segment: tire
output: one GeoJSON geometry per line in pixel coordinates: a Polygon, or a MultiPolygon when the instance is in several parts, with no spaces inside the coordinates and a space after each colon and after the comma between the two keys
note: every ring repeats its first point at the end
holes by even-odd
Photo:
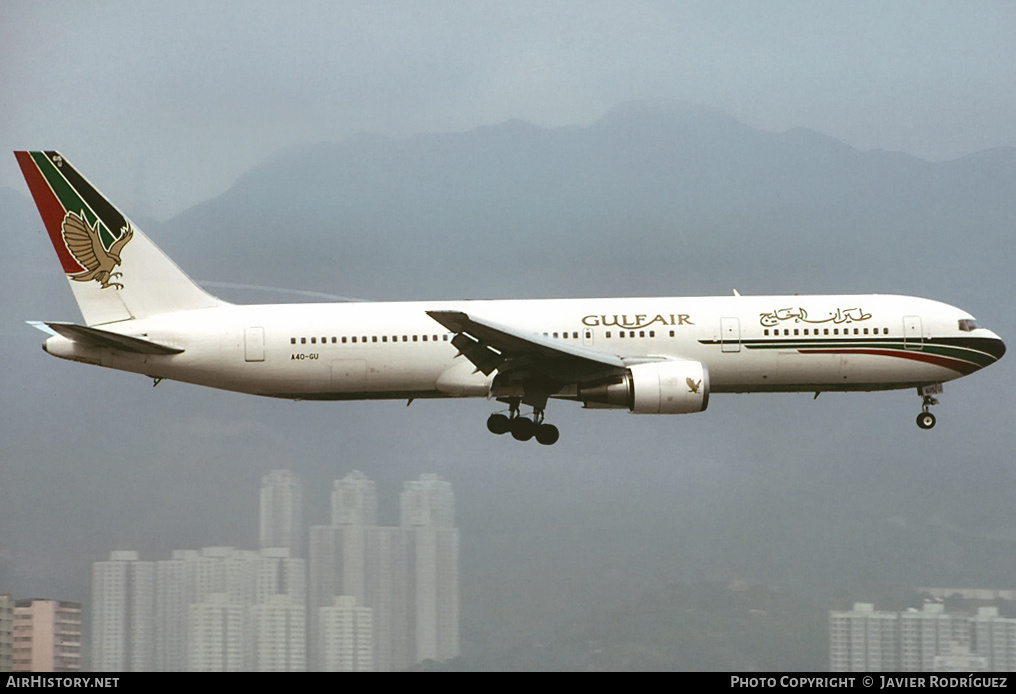
{"type": "Polygon", "coordinates": [[[496,414],[491,414],[487,421],[487,427],[490,432],[497,435],[502,435],[508,432],[511,427],[511,421],[506,415],[494,413],[496,414]]]}
{"type": "Polygon", "coordinates": [[[923,412],[917,416],[917,424],[920,428],[925,430],[933,428],[935,426],[936,420],[935,416],[929,412],[923,412]]]}
{"type": "Polygon", "coordinates": [[[511,422],[511,434],[516,440],[523,441],[529,441],[535,434],[538,426],[530,419],[523,417],[515,417],[511,422]]]}
{"type": "Polygon", "coordinates": [[[543,424],[537,428],[535,436],[538,442],[543,445],[552,445],[558,441],[560,436],[558,428],[555,425],[543,424]]]}

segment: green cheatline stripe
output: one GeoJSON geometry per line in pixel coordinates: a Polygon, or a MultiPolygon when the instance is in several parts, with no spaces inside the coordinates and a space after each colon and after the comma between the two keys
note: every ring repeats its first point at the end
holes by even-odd
{"type": "Polygon", "coordinates": [[[71,185],[47,156],[42,152],[29,152],[31,156],[49,185],[66,211],[73,212],[77,214],[83,213],[88,224],[93,227],[98,220],[100,237],[105,248],[109,248],[115,240],[111,233],[95,214],[84,200],[71,185]]]}
{"type": "MultiPolygon", "coordinates": [[[[917,349],[908,346],[903,342],[893,338],[870,340],[796,340],[760,341],[747,340],[740,342],[746,349],[794,349],[806,351],[810,349],[882,349],[898,351],[905,353],[928,353],[968,362],[983,367],[994,363],[997,359],[992,355],[976,349],[926,341],[917,349]]],[[[707,344],[719,344],[719,341],[702,341],[707,344]]]]}
{"type": "Polygon", "coordinates": [[[993,363],[998,360],[992,355],[976,350],[969,348],[942,345],[937,343],[926,343],[921,351],[930,353],[969,361],[983,367],[993,363]]]}

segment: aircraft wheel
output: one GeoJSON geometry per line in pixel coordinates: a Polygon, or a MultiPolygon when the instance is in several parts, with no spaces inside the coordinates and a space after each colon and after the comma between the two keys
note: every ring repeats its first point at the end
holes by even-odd
{"type": "Polygon", "coordinates": [[[496,414],[491,414],[487,421],[487,427],[490,432],[497,435],[502,435],[508,432],[511,427],[511,421],[506,415],[494,413],[496,414]]]}
{"type": "Polygon", "coordinates": [[[929,412],[923,412],[917,416],[917,425],[922,429],[930,429],[934,427],[936,422],[935,416],[929,412]]]}
{"type": "Polygon", "coordinates": [[[559,431],[556,426],[548,424],[541,424],[537,429],[535,435],[538,442],[543,445],[552,445],[558,441],[559,437],[559,431]]]}
{"type": "Polygon", "coordinates": [[[528,441],[536,434],[537,426],[534,421],[524,417],[517,417],[511,420],[510,427],[511,434],[516,440],[523,441],[528,441]]]}

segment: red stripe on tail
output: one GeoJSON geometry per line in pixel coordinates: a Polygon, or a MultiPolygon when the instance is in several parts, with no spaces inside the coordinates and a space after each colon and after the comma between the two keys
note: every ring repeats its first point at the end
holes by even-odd
{"type": "Polygon", "coordinates": [[[16,151],[15,154],[43,221],[65,273],[74,274],[86,271],[75,260],[66,247],[62,232],[62,226],[65,215],[65,210],[45,179],[38,166],[28,151],[16,151]]]}

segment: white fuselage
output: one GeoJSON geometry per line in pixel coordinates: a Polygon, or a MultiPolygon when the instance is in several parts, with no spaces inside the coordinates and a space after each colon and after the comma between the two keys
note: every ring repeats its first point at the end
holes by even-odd
{"type": "MultiPolygon", "coordinates": [[[[450,342],[454,335],[425,312],[457,310],[531,334],[631,360],[648,357],[698,361],[707,369],[711,392],[878,390],[913,387],[956,379],[995,361],[1005,349],[992,331],[974,327],[971,315],[957,308],[928,299],[886,295],[832,295],[828,296],[702,297],[307,304],[235,306],[189,310],[95,327],[182,349],[181,354],[138,354],[84,345],[57,335],[47,339],[45,350],[57,356],[143,374],[251,394],[298,399],[360,399],[491,396],[492,377],[479,372],[450,342]]],[[[575,398],[575,389],[563,388],[550,397],[575,398]]]]}

